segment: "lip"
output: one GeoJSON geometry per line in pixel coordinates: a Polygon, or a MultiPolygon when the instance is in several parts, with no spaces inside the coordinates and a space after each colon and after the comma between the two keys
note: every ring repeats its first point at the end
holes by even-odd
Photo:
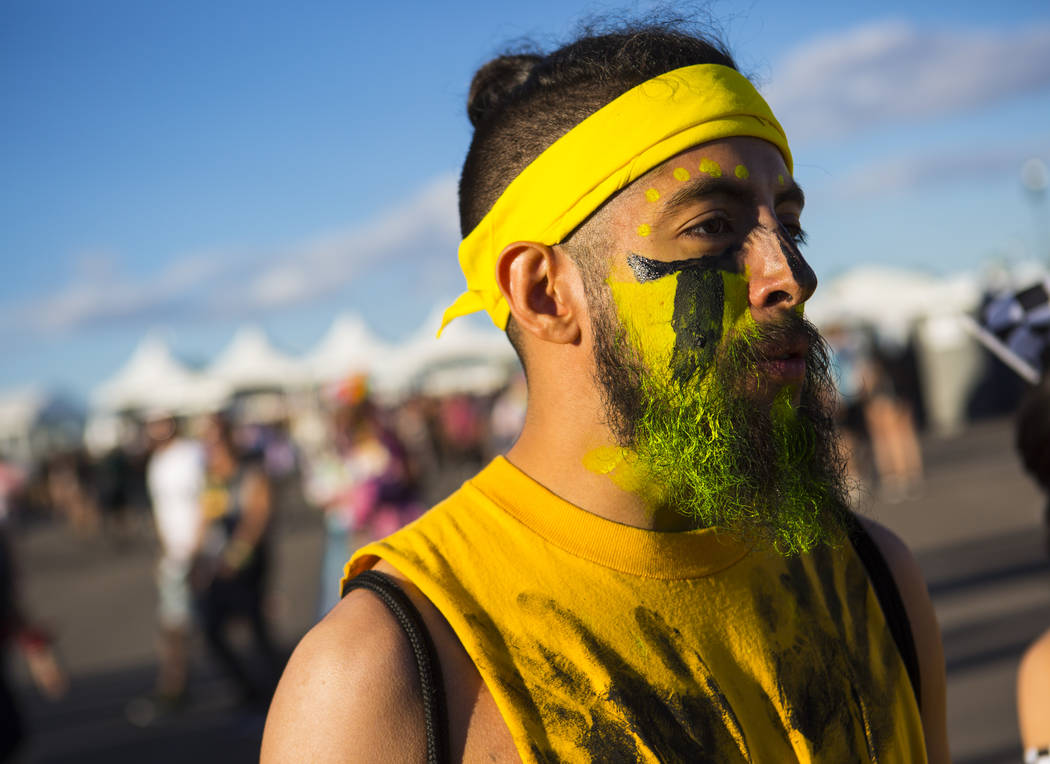
{"type": "Polygon", "coordinates": [[[767,360],[759,363],[764,379],[775,384],[793,384],[801,382],[806,376],[806,361],[803,355],[794,355],[786,358],[774,360],[767,360]]]}

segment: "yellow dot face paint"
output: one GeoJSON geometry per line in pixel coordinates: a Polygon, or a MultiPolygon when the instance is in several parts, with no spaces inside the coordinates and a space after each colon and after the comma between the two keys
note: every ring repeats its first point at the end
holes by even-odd
{"type": "Polygon", "coordinates": [[[637,232],[640,236],[645,237],[649,236],[651,232],[651,226],[648,224],[643,223],[637,227],[637,232]]]}
{"type": "Polygon", "coordinates": [[[743,180],[749,178],[749,172],[746,166],[742,164],[735,166],[734,172],[735,176],[739,179],[743,180]]]}
{"type": "Polygon", "coordinates": [[[648,188],[645,193],[645,197],[648,202],[657,202],[660,198],[660,194],[657,189],[653,188],[648,188]]]}
{"type": "Polygon", "coordinates": [[[722,171],[720,166],[716,161],[705,158],[700,160],[699,169],[700,171],[712,177],[717,178],[722,176],[722,171]]]}
{"type": "Polygon", "coordinates": [[[679,167],[674,169],[673,175],[676,180],[684,182],[690,179],[690,174],[685,168],[679,167]]]}
{"type": "Polygon", "coordinates": [[[785,179],[783,175],[782,174],[778,174],[777,178],[778,182],[778,185],[783,186],[785,185],[785,179]]]}

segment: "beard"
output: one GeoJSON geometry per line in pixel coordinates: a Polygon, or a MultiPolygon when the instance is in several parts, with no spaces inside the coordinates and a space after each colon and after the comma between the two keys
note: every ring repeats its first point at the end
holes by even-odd
{"type": "Polygon", "coordinates": [[[850,521],[845,463],[833,422],[834,389],[825,342],[813,325],[792,311],[781,320],[723,338],[709,366],[684,379],[647,370],[640,351],[608,302],[593,312],[597,380],[603,396],[606,421],[622,449],[633,455],[646,483],[654,488],[662,504],[686,516],[696,528],[716,527],[745,541],[765,542],[784,555],[801,554],[823,543],[836,544],[843,540],[850,521]],[[803,337],[808,343],[805,375],[797,405],[787,387],[768,400],[758,373],[761,364],[803,337]]]}

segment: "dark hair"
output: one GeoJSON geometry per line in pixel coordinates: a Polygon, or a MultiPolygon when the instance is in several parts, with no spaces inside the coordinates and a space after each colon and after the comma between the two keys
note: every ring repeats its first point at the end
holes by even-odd
{"type": "Polygon", "coordinates": [[[479,68],[471,83],[466,111],[475,130],[461,173],[459,188],[460,230],[465,237],[480,221],[512,180],[534,159],[577,124],[631,88],[668,71],[696,64],[717,64],[737,68],[725,45],[710,33],[693,32],[679,22],[661,22],[630,26],[599,34],[590,32],[546,55],[535,52],[510,53],[493,59],[479,68]]]}
{"type": "MultiPolygon", "coordinates": [[[[1025,469],[1037,482],[1047,496],[1047,502],[1044,508],[1044,548],[1050,556],[1050,373],[1044,371],[1039,383],[1025,394],[1019,407],[1016,417],[1015,443],[1025,469]]],[[[1046,364],[1050,354],[1044,353],[1044,369],[1050,368],[1046,364]]]]}

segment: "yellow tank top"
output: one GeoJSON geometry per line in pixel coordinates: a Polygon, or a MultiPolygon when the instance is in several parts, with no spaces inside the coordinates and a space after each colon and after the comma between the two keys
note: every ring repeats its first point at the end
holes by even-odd
{"type": "Polygon", "coordinates": [[[449,498],[398,533],[360,549],[347,565],[343,581],[385,559],[411,580],[448,620],[488,686],[524,761],[627,762],[926,762],[921,723],[910,683],[862,564],[848,544],[791,559],[735,542],[712,530],[671,533],[644,530],[602,519],[558,498],[500,457],[449,498]]]}

